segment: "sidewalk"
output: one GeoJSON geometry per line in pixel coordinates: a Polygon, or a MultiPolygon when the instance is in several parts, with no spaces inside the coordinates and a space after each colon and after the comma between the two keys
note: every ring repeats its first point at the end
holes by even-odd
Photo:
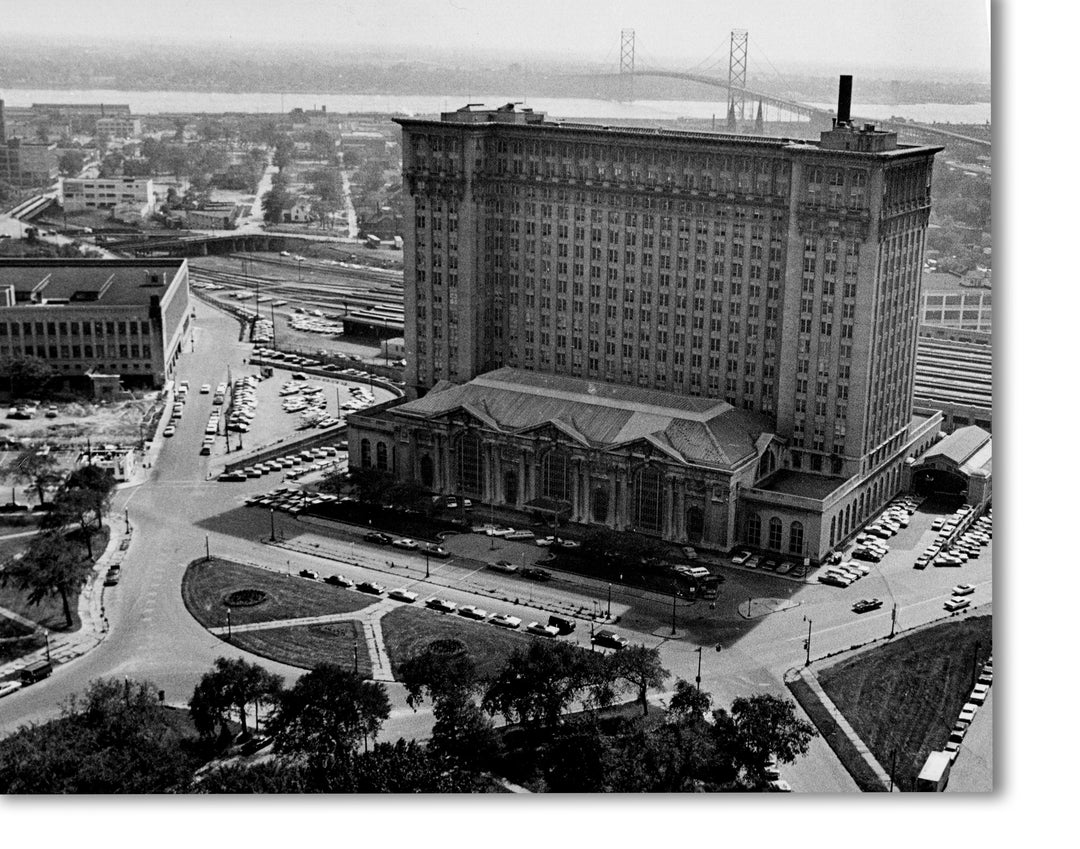
{"type": "MultiPolygon", "coordinates": [[[[49,635],[47,646],[0,666],[0,680],[17,675],[24,667],[41,660],[50,660],[53,665],[65,663],[84,654],[101,643],[107,635],[108,625],[104,602],[104,583],[106,574],[110,565],[122,563],[125,553],[120,550],[120,542],[130,536],[124,533],[123,519],[111,516],[105,519],[110,528],[109,543],[98,560],[78,599],[78,612],[81,624],[78,632],[49,635]]],[[[35,623],[31,623],[38,631],[42,630],[35,623]]]]}

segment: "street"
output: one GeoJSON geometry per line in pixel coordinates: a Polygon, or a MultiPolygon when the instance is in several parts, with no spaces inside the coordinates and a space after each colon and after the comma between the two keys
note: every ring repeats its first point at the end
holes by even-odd
{"type": "MultiPolygon", "coordinates": [[[[295,573],[302,568],[413,589],[423,599],[431,595],[518,616],[526,623],[558,612],[575,616],[579,626],[570,640],[588,647],[590,622],[618,631],[633,642],[657,647],[672,677],[694,682],[700,661],[702,688],[712,694],[715,707],[727,707],[734,698],[764,691],[787,697],[783,673],[806,662],[804,642],[811,627],[811,659],[889,635],[895,603],[897,631],[940,618],[951,586],[961,581],[974,584],[973,607],[991,601],[991,550],[959,569],[912,570],[911,563],[925,544],[933,515],[921,512],[892,542],[890,555],[850,588],[842,589],[728,567],[715,611],[702,602],[680,604],[676,610],[677,638],[671,638],[669,623],[671,598],[644,599],[623,587],[614,588],[611,611],[618,624],[607,625],[607,583],[560,574],[549,584],[537,584],[477,566],[477,559],[492,543],[485,537],[467,536],[470,557],[426,561],[422,554],[366,544],[276,511],[277,532],[285,541],[269,545],[269,511],[244,506],[245,497],[282,485],[278,475],[228,485],[207,479],[210,469],[219,469],[224,456],[201,457],[197,449],[211,406],[211,396],[198,394],[200,384],[225,381],[230,365],[234,376],[244,373],[251,345],[238,341],[236,320],[200,303],[193,352],[184,352],[176,378],[188,380],[193,388],[176,435],[164,441],[147,483],[119,491],[112,510],[121,515],[127,509],[134,532],[121,583],[106,596],[111,629],[101,645],[83,657],[58,667],[51,678],[3,699],[0,733],[9,733],[22,723],[55,716],[57,706],[97,677],[118,676],[153,681],[171,704],[184,705],[198,681],[218,656],[245,657],[294,682],[304,671],[242,652],[202,628],[185,610],[179,587],[187,564],[210,548],[212,555],[295,573]],[[710,642],[699,655],[697,644],[682,638],[712,624],[737,623],[719,650],[710,642]],[[785,609],[757,615],[769,605],[755,604],[750,621],[739,615],[750,597],[785,603],[785,609]],[[851,611],[853,601],[874,595],[885,602],[880,610],[859,616],[851,611]],[[636,608],[653,609],[650,630],[635,630],[636,608]]],[[[808,755],[784,770],[784,776],[797,792],[854,792],[855,785],[827,745],[817,737],[808,755]]],[[[429,711],[414,712],[405,704],[402,686],[389,684],[393,715],[384,727],[383,740],[427,735],[432,722],[429,711]]],[[[542,550],[531,544],[498,540],[494,558],[533,562],[542,550]]]]}

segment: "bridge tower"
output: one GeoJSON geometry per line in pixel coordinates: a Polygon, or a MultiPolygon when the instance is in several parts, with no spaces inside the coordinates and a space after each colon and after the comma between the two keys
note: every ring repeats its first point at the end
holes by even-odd
{"type": "Polygon", "coordinates": [[[732,30],[730,40],[728,87],[729,91],[729,116],[734,115],[735,119],[739,121],[745,120],[745,94],[747,65],[748,31],[744,30],[732,30]]]}
{"type": "Polygon", "coordinates": [[[620,69],[619,69],[622,93],[626,100],[632,101],[634,96],[635,46],[635,29],[622,29],[620,43],[620,69]]]}

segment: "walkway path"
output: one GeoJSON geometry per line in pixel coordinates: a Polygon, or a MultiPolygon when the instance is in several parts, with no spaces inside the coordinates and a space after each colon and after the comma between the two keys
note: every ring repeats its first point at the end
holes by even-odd
{"type": "MultiPolygon", "coordinates": [[[[840,729],[847,737],[876,775],[884,787],[890,786],[892,782],[888,774],[821,686],[813,670],[807,667],[799,671],[800,676],[810,688],[837,724],[840,729]]],[[[893,786],[893,792],[900,792],[899,787],[893,786]]]]}

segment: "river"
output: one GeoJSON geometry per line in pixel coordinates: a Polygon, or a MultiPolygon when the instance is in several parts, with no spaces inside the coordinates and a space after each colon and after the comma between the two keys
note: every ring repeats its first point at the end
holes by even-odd
{"type": "MultiPolygon", "coordinates": [[[[164,113],[279,113],[297,108],[308,109],[325,107],[330,113],[369,112],[414,115],[430,114],[455,109],[468,102],[480,102],[493,106],[523,99],[520,95],[488,95],[466,94],[451,96],[400,95],[362,95],[270,92],[256,93],[177,91],[123,91],[107,89],[79,90],[51,89],[8,89],[0,93],[8,107],[28,107],[34,103],[120,103],[129,105],[133,113],[141,115],[164,113]]],[[[690,118],[707,119],[715,116],[721,122],[727,116],[724,101],[690,101],[640,100],[627,103],[592,99],[556,98],[538,98],[526,101],[524,105],[564,118],[661,119],[690,118]]],[[[918,104],[856,104],[852,107],[855,115],[881,120],[898,115],[916,122],[984,123],[991,119],[991,103],[959,104],[922,103],[918,104]]],[[[812,104],[827,109],[836,104],[812,104]]]]}

